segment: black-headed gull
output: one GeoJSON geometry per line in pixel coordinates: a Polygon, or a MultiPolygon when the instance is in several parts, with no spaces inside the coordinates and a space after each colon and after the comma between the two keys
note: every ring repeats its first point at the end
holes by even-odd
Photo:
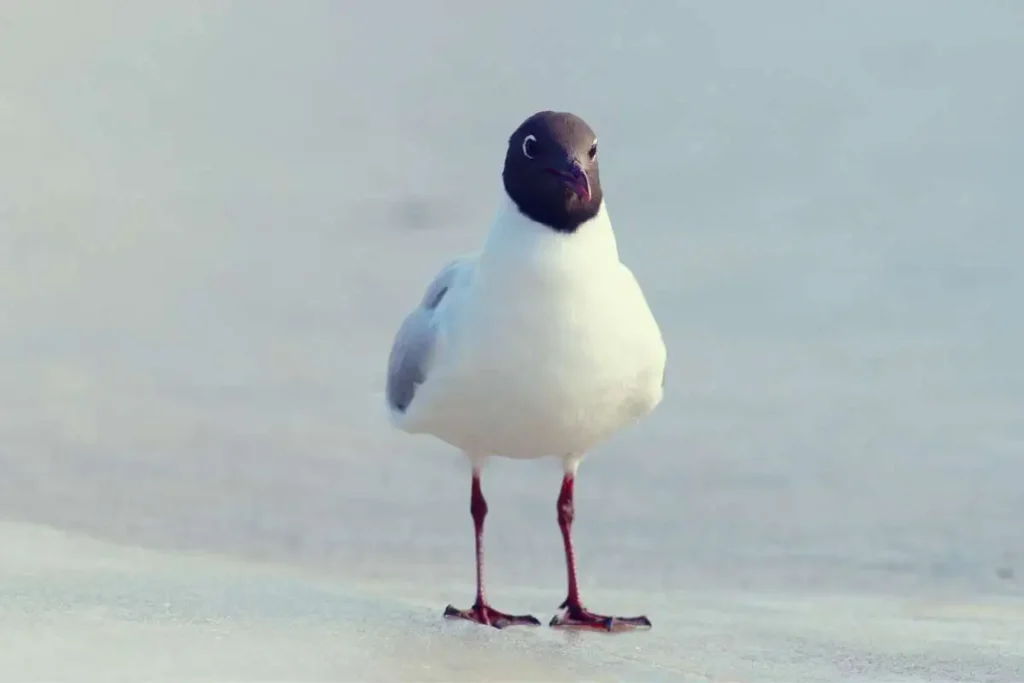
{"type": "Polygon", "coordinates": [[[574,517],[574,481],[578,466],[588,450],[623,427],[649,414],[662,401],[666,351],[660,331],[633,273],[620,261],[600,182],[597,139],[592,129],[576,114],[544,111],[528,117],[509,137],[502,177],[505,191],[481,252],[452,261],[439,273],[399,329],[389,358],[386,398],[393,424],[404,432],[430,434],[465,452],[472,464],[471,511],[476,534],[477,592],[474,605],[464,611],[449,605],[444,615],[498,627],[540,623],[533,616],[505,614],[490,607],[485,594],[482,537],[487,508],[480,481],[482,466],[489,455],[528,459],[552,456],[562,458],[564,475],[556,511],[564,542],[569,594],[550,625],[613,629],[651,626],[647,617],[612,617],[593,613],[583,606],[579,592],[571,529],[574,517]]]}

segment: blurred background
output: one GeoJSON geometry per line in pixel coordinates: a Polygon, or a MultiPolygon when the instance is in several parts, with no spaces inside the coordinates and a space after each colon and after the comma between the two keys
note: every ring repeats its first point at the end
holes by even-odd
{"type": "MultiPolygon", "coordinates": [[[[594,451],[580,469],[576,525],[583,589],[641,588],[655,594],[707,589],[1010,597],[1024,594],[1024,272],[1024,70],[1024,5],[1013,0],[621,2],[298,2],[203,0],[64,3],[48,0],[0,5],[0,517],[167,552],[201,552],[283,563],[354,585],[447,584],[454,603],[471,601],[473,573],[468,471],[457,452],[436,441],[393,432],[383,410],[383,377],[392,334],[447,258],[479,246],[497,203],[506,137],[523,118],[540,109],[572,110],[587,119],[602,140],[602,181],[624,261],[633,268],[663,326],[670,355],[666,398],[654,416],[594,451]]],[[[487,472],[489,578],[497,606],[504,586],[548,591],[552,610],[564,594],[564,567],[555,515],[559,463],[494,462],[487,472]]]]}

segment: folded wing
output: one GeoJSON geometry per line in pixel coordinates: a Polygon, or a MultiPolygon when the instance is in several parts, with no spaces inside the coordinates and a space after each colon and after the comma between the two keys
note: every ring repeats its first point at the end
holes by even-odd
{"type": "Polygon", "coordinates": [[[439,308],[453,286],[460,285],[469,263],[467,257],[453,261],[443,268],[428,287],[420,303],[404,320],[397,333],[390,353],[385,394],[389,408],[394,412],[404,414],[412,403],[418,387],[427,380],[435,351],[437,338],[436,316],[439,308]]]}

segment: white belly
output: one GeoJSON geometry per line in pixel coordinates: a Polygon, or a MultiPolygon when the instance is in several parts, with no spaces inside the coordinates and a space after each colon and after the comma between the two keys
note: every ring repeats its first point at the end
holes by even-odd
{"type": "Polygon", "coordinates": [[[551,288],[549,283],[520,284],[516,297],[489,296],[486,290],[467,305],[465,318],[474,322],[454,334],[448,362],[440,363],[417,397],[425,407],[419,419],[422,429],[467,452],[521,458],[582,454],[624,426],[649,413],[661,401],[665,351],[660,333],[632,276],[625,285],[612,278],[601,286],[551,288]]]}

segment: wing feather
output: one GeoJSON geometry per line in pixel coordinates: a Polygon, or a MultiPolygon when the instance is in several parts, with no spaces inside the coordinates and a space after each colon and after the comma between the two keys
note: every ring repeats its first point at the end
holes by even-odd
{"type": "Polygon", "coordinates": [[[385,394],[388,405],[394,412],[405,413],[411,405],[418,387],[427,380],[437,341],[435,318],[436,312],[452,286],[456,284],[468,263],[467,259],[457,259],[445,266],[429,285],[419,305],[405,318],[396,335],[390,352],[385,394]]]}

